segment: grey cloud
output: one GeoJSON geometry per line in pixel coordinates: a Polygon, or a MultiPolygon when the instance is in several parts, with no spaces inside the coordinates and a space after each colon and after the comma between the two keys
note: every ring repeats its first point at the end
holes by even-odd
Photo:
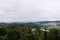
{"type": "Polygon", "coordinates": [[[14,21],[35,21],[48,20],[59,20],[60,18],[59,19],[60,15],[60,0],[0,0],[0,18],[1,20],[0,21],[8,22],[11,21],[9,22],[14,21]],[[4,19],[5,19],[5,20],[4,21],[4,19]]]}

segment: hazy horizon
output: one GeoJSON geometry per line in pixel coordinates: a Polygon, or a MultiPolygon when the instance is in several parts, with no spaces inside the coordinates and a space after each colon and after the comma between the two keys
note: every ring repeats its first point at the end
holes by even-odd
{"type": "Polygon", "coordinates": [[[55,21],[60,20],[60,0],[0,0],[0,22],[30,22],[43,21],[55,21]]]}

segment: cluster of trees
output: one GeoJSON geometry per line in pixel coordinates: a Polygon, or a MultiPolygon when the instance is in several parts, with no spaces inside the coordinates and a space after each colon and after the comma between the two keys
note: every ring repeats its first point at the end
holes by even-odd
{"type": "MultiPolygon", "coordinates": [[[[44,40],[44,32],[40,29],[42,28],[36,28],[24,27],[20,27],[16,25],[9,27],[0,27],[0,40],[44,40]]],[[[48,30],[50,31],[48,32],[47,33],[47,39],[45,40],[60,40],[60,30],[53,28],[48,30]]]]}

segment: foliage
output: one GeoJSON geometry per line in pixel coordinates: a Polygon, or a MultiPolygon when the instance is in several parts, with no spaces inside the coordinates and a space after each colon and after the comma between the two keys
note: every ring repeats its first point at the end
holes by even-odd
{"type": "Polygon", "coordinates": [[[58,29],[53,28],[51,29],[50,30],[49,35],[48,33],[49,39],[47,40],[60,40],[59,36],[59,32],[58,29]]]}
{"type": "MultiPolygon", "coordinates": [[[[24,26],[26,27],[19,26],[15,24],[13,26],[12,24],[10,28],[10,26],[6,27],[0,27],[0,40],[43,40],[44,38],[44,34],[45,36],[44,31],[42,31],[40,27],[34,28],[28,27],[24,26]],[[32,30],[33,29],[35,30],[32,30]]],[[[45,33],[47,33],[47,34],[46,37],[47,35],[47,40],[60,40],[60,30],[53,28],[48,30],[50,31],[45,33]]]]}

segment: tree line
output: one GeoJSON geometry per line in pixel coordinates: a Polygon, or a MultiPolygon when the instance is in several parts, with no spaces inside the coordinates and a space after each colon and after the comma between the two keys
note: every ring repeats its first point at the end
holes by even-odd
{"type": "MultiPolygon", "coordinates": [[[[5,27],[0,26],[0,40],[45,40],[44,38],[44,34],[45,35],[43,30],[40,30],[42,29],[38,27],[36,28],[24,27],[17,26],[19,25],[13,25],[15,26],[5,27]]],[[[58,29],[53,28],[48,30],[50,31],[45,33],[47,33],[47,37],[46,40],[55,40],[60,40],[60,30],[58,29]]]]}

